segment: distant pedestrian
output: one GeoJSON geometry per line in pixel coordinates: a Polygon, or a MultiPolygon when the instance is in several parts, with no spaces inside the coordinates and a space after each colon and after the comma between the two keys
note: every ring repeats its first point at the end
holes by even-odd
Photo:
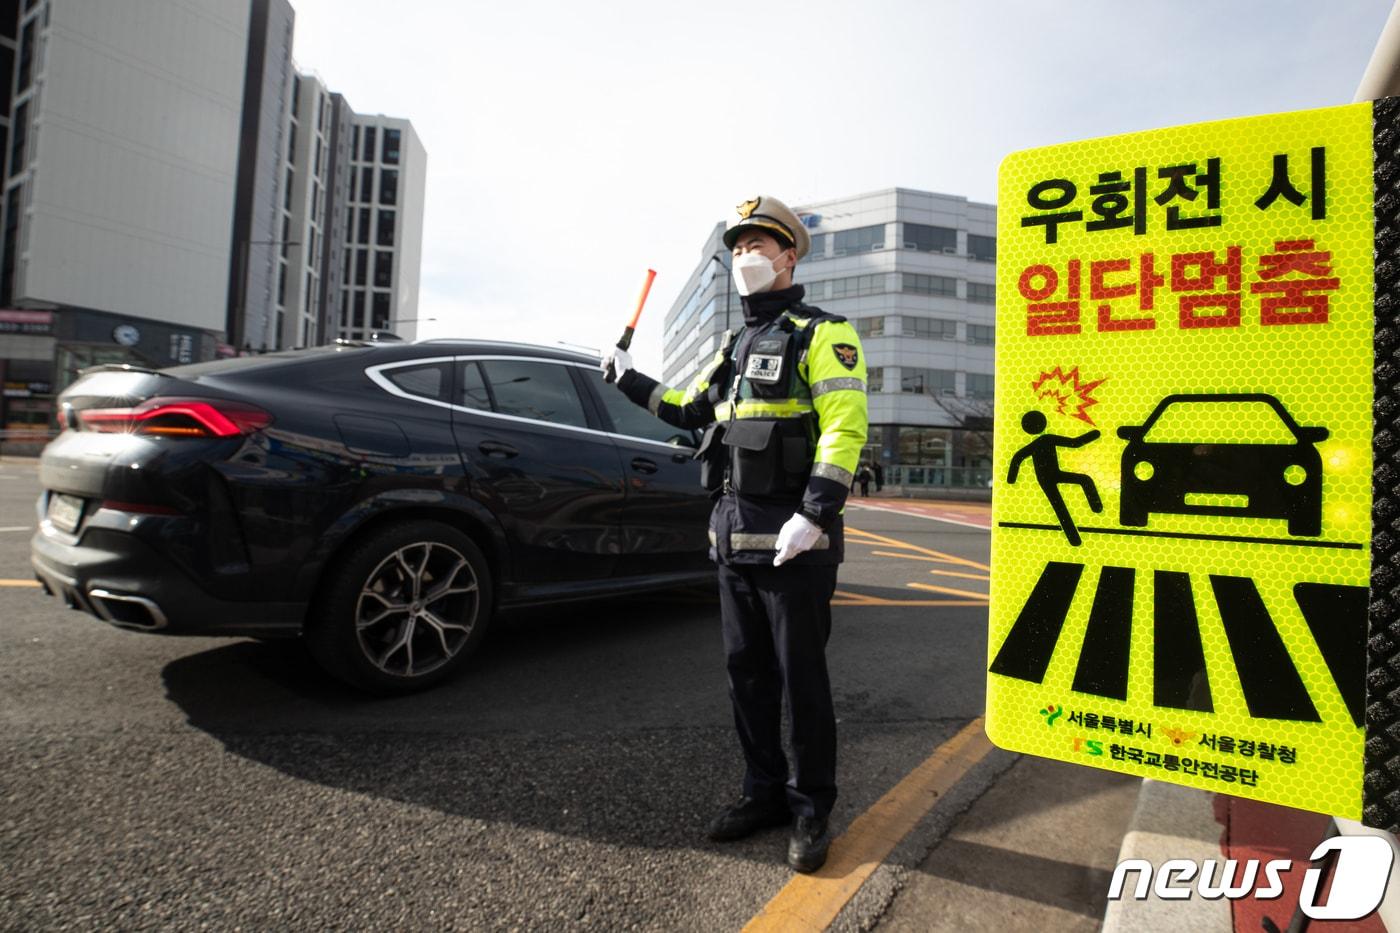
{"type": "Polygon", "coordinates": [[[857,480],[860,486],[862,497],[869,497],[869,487],[873,477],[871,470],[867,465],[862,464],[857,474],[857,480]]]}
{"type": "Polygon", "coordinates": [[[882,465],[878,462],[873,463],[873,472],[876,491],[878,493],[882,490],[884,483],[884,471],[882,465]]]}

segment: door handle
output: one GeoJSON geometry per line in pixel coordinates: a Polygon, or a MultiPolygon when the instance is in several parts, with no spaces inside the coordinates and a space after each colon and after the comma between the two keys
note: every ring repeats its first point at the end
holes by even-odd
{"type": "Polygon", "coordinates": [[[658,471],[658,467],[655,462],[646,458],[638,457],[631,460],[631,466],[634,471],[645,474],[653,474],[658,471]]]}
{"type": "Polygon", "coordinates": [[[487,456],[498,459],[509,459],[518,455],[518,450],[512,446],[503,442],[487,440],[480,443],[478,449],[487,456]]]}
{"type": "Polygon", "coordinates": [[[694,452],[692,451],[673,453],[671,457],[672,462],[679,464],[683,464],[694,459],[694,452]]]}

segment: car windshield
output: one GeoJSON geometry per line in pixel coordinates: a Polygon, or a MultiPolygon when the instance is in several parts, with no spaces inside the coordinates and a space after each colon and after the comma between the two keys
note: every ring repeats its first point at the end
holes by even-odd
{"type": "Polygon", "coordinates": [[[1165,409],[1147,431],[1144,440],[1149,443],[1190,444],[1295,444],[1297,440],[1276,410],[1265,401],[1213,401],[1199,400],[1174,402],[1165,409]]]}

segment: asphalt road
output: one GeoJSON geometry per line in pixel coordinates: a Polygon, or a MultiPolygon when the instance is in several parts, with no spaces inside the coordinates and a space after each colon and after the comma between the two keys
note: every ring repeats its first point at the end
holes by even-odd
{"type": "MultiPolygon", "coordinates": [[[[389,700],[358,698],[321,673],[299,644],[151,636],[115,630],[26,586],[37,482],[31,462],[0,462],[0,928],[736,929],[753,917],[791,878],[781,829],[727,846],[704,841],[703,824],[738,793],[741,764],[726,693],[715,598],[705,589],[557,608],[503,620],[459,679],[426,694],[389,700]]],[[[847,515],[852,528],[829,651],[841,742],[837,833],[982,711],[985,655],[987,534],[979,507],[949,507],[948,522],[855,503],[847,515]]],[[[1011,764],[1012,757],[995,752],[904,840],[890,861],[917,866],[956,813],[1011,764]]],[[[872,924],[886,911],[897,886],[878,873],[840,917],[839,927],[872,924]]]]}

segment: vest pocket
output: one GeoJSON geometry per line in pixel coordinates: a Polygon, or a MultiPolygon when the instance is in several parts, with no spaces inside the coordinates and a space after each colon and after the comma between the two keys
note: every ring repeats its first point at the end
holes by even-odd
{"type": "Polygon", "coordinates": [[[741,494],[756,496],[774,496],[789,495],[804,489],[812,459],[811,445],[804,418],[776,420],[765,419],[737,420],[728,424],[722,441],[730,450],[731,486],[741,494]]]}

